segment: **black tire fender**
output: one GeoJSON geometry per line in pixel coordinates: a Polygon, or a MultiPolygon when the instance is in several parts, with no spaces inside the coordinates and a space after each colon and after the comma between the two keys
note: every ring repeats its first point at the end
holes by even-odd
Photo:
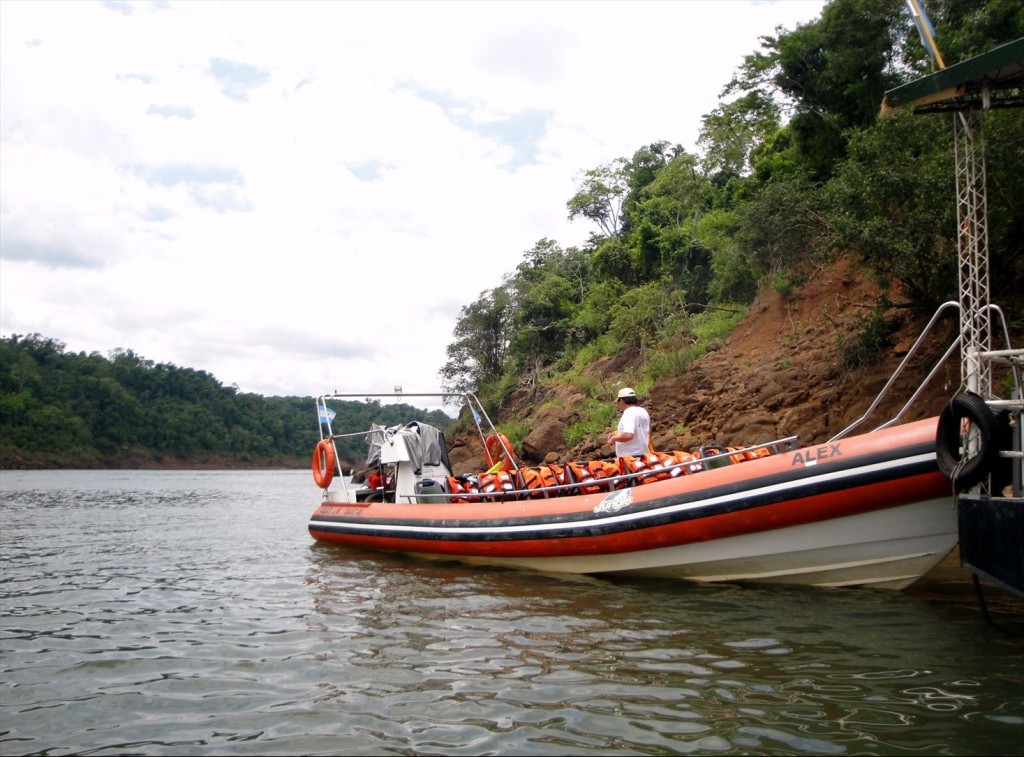
{"type": "Polygon", "coordinates": [[[953,396],[940,414],[936,432],[936,456],[939,469],[959,489],[968,489],[979,483],[991,470],[998,453],[994,443],[997,423],[995,415],[982,398],[974,392],[962,392],[953,396]],[[965,419],[977,430],[979,449],[971,458],[961,454],[961,433],[962,423],[965,419]]]}

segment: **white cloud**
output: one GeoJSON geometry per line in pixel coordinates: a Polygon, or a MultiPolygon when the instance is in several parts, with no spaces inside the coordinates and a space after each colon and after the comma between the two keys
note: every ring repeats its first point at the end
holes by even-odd
{"type": "Polygon", "coordinates": [[[663,139],[695,151],[701,116],[717,106],[720,90],[763,36],[819,17],[822,0],[642,2],[81,2],[0,2],[0,324],[3,335],[37,332],[85,352],[130,348],[147,359],[208,371],[224,384],[267,395],[313,395],[326,391],[439,390],[439,371],[460,309],[502,280],[541,237],[579,245],[593,229],[566,221],[566,207],[579,173],[663,139]]]}

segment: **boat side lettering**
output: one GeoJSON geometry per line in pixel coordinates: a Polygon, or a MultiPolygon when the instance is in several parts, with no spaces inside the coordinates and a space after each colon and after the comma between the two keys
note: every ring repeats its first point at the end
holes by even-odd
{"type": "Polygon", "coordinates": [[[792,458],[791,465],[803,464],[804,465],[815,465],[820,461],[842,456],[839,442],[813,449],[797,451],[792,458]]]}
{"type": "Polygon", "coordinates": [[[603,498],[601,502],[592,509],[595,514],[608,513],[615,513],[624,508],[632,504],[632,490],[628,489],[624,489],[612,493],[603,498]]]}
{"type": "Polygon", "coordinates": [[[339,506],[325,506],[321,508],[323,516],[346,517],[354,517],[360,515],[365,509],[365,507],[339,506]]]}

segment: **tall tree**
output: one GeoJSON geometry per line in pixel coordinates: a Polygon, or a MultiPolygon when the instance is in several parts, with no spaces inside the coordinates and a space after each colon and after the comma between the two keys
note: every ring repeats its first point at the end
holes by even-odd
{"type": "Polygon", "coordinates": [[[626,160],[621,158],[610,163],[586,171],[579,191],[567,202],[568,218],[574,220],[581,216],[597,224],[605,237],[613,237],[619,232],[623,203],[629,189],[628,176],[625,170],[626,160]]]}
{"type": "Polygon", "coordinates": [[[756,90],[746,93],[730,102],[723,103],[702,118],[702,125],[698,139],[698,145],[703,151],[702,165],[705,172],[712,177],[739,177],[749,175],[753,167],[751,157],[753,150],[780,126],[780,107],[765,92],[756,90]]]}
{"type": "Polygon", "coordinates": [[[896,22],[903,21],[903,5],[892,0],[831,0],[818,20],[798,26],[795,30],[761,38],[763,51],[746,57],[738,75],[726,88],[725,93],[758,91],[765,97],[780,96],[792,111],[789,124],[806,171],[813,180],[826,180],[845,155],[846,129],[865,127],[876,118],[884,93],[898,81],[895,55],[898,40],[907,32],[896,22]]]}
{"type": "Polygon", "coordinates": [[[447,360],[440,372],[443,389],[448,392],[481,391],[499,381],[504,370],[507,350],[512,334],[513,303],[510,293],[503,286],[482,292],[476,301],[462,309],[453,333],[455,340],[447,348],[447,360]]]}

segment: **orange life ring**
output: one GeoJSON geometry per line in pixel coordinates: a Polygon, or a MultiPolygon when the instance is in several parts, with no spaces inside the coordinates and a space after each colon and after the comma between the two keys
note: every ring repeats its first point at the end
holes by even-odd
{"type": "Polygon", "coordinates": [[[336,455],[333,443],[330,439],[322,439],[315,447],[312,460],[312,472],[315,483],[321,488],[327,489],[332,481],[335,474],[336,462],[336,455]]]}
{"type": "Polygon", "coordinates": [[[494,433],[487,437],[485,441],[485,450],[487,465],[489,469],[498,466],[498,470],[503,471],[510,471],[514,469],[515,465],[512,458],[512,446],[507,437],[500,433],[494,433]]]}

